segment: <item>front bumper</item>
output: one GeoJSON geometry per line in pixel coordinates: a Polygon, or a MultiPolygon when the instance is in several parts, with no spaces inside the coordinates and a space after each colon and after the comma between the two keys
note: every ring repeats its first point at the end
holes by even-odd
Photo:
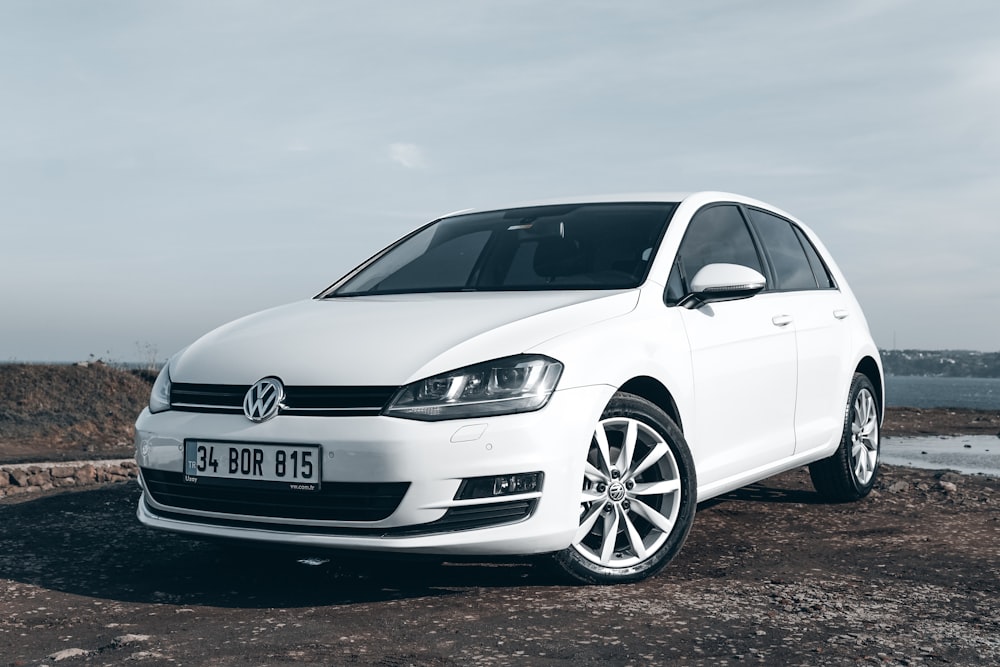
{"type": "Polygon", "coordinates": [[[137,460],[144,490],[136,515],[146,526],[201,536],[342,549],[464,555],[532,554],[559,550],[569,545],[579,523],[580,493],[585,458],[596,422],[615,388],[601,385],[556,391],[544,409],[535,412],[471,420],[425,422],[385,417],[324,417],[280,416],[258,425],[238,415],[205,414],[171,411],[155,414],[144,411],[136,424],[137,460]],[[351,490],[356,496],[372,489],[403,488],[402,496],[385,517],[374,520],[333,520],[279,516],[235,511],[232,504],[179,503],[168,493],[157,491],[159,480],[182,478],[184,441],[190,438],[248,443],[319,444],[323,458],[322,488],[351,490]],[[487,498],[455,499],[463,479],[530,472],[542,472],[544,482],[541,491],[487,498]]]}

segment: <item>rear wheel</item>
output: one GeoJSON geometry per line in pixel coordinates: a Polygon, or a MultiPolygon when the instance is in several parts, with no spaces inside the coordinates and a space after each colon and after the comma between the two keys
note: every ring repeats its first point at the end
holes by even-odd
{"type": "Polygon", "coordinates": [[[855,374],[849,396],[840,446],[831,457],[809,464],[810,476],[817,491],[827,499],[840,502],[858,500],[868,495],[874,485],[880,465],[880,434],[879,411],[874,388],[869,379],[861,374],[855,374]]]}
{"type": "Polygon", "coordinates": [[[637,581],[660,571],[679,551],[691,526],[696,506],[696,478],[691,456],[683,436],[671,419],[655,405],[637,396],[619,392],[610,401],[594,431],[587,456],[580,500],[580,524],[571,546],[555,555],[556,561],[563,571],[575,579],[586,583],[609,584],[637,581]]]}

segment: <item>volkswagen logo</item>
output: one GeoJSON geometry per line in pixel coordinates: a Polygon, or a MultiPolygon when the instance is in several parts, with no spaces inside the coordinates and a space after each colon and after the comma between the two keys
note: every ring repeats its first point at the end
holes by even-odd
{"type": "Polygon", "coordinates": [[[625,486],[620,482],[616,481],[611,484],[608,490],[608,495],[611,500],[615,502],[621,502],[626,496],[625,486]]]}
{"type": "Polygon", "coordinates": [[[285,396],[283,386],[280,380],[274,377],[268,377],[260,380],[250,387],[245,396],[243,403],[243,408],[245,416],[252,421],[258,423],[266,421],[277,415],[285,396]]]}

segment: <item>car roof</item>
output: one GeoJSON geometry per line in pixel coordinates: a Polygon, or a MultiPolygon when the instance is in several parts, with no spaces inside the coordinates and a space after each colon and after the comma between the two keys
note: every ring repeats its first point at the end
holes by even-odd
{"type": "Polygon", "coordinates": [[[717,191],[699,191],[697,192],[658,192],[626,193],[564,197],[540,200],[524,201],[506,205],[477,207],[458,210],[439,217],[443,218],[473,213],[494,211],[528,207],[552,205],[604,203],[650,202],[679,203],[689,200],[698,206],[715,201],[730,201],[759,206],[780,212],[776,207],[743,195],[717,191]]]}
{"type": "Polygon", "coordinates": [[[574,196],[515,202],[504,205],[495,205],[467,208],[454,211],[440,217],[447,217],[477,212],[485,212],[538,206],[576,204],[638,202],[665,202],[677,203],[688,197],[691,193],[658,193],[620,193],[614,194],[574,196]]]}

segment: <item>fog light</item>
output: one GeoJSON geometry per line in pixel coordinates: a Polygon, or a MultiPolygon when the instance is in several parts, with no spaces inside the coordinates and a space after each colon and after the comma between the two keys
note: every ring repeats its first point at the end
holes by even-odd
{"type": "Polygon", "coordinates": [[[494,478],[493,491],[493,496],[535,492],[539,490],[541,473],[528,473],[526,474],[520,474],[500,476],[494,478]]]}
{"type": "Polygon", "coordinates": [[[533,472],[472,478],[463,480],[455,499],[470,499],[485,498],[530,493],[540,491],[542,486],[543,472],[533,472]]]}

